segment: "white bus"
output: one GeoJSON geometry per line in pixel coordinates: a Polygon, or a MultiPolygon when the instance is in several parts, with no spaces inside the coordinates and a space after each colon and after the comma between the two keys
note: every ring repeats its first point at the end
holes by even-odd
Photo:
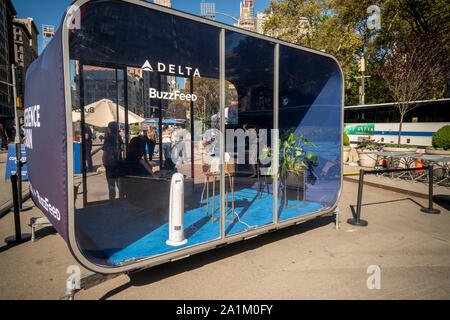
{"type": "MultiPolygon", "coordinates": [[[[378,143],[397,144],[398,140],[399,123],[400,115],[394,103],[385,103],[381,104],[346,106],[344,108],[344,115],[345,131],[349,137],[351,143],[356,143],[364,138],[368,138],[378,143]]],[[[413,109],[406,113],[402,126],[401,139],[400,143],[423,147],[432,146],[432,137],[437,130],[446,125],[450,125],[450,98],[445,99],[416,101],[417,106],[413,109]]]]}

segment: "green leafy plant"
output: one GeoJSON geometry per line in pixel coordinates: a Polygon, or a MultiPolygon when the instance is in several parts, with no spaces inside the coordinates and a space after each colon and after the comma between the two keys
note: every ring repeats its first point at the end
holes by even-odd
{"type": "MultiPolygon", "coordinates": [[[[286,134],[287,138],[282,139],[278,139],[279,146],[280,150],[279,155],[279,176],[283,177],[287,175],[288,172],[292,172],[295,175],[299,176],[303,170],[308,170],[316,163],[318,158],[317,154],[310,150],[306,151],[305,146],[312,148],[318,147],[314,143],[308,140],[301,135],[297,138],[293,132],[286,134]]],[[[265,152],[258,158],[262,161],[271,156],[271,150],[269,146],[264,150],[265,152]]]]}
{"type": "Polygon", "coordinates": [[[343,139],[343,145],[345,146],[349,146],[350,144],[349,138],[347,134],[344,132],[343,139]]]}
{"type": "Polygon", "coordinates": [[[371,151],[373,151],[377,149],[377,147],[375,145],[371,144],[368,145],[364,148],[371,151]]]}
{"type": "Polygon", "coordinates": [[[317,147],[314,143],[309,141],[301,135],[297,138],[294,133],[290,133],[287,139],[283,140],[279,139],[280,153],[280,176],[285,176],[288,172],[292,172],[295,175],[300,175],[301,171],[309,169],[313,165],[317,162],[318,157],[315,153],[309,150],[305,152],[305,146],[313,148],[317,147]]]}
{"type": "Polygon", "coordinates": [[[418,147],[414,145],[398,144],[388,144],[384,145],[385,147],[400,148],[416,148],[418,147]]]}
{"type": "Polygon", "coordinates": [[[445,149],[441,148],[437,148],[430,146],[425,149],[430,150],[437,150],[442,151],[445,149]]]}
{"type": "Polygon", "coordinates": [[[104,133],[106,132],[106,128],[104,127],[102,127],[94,126],[95,131],[99,133],[104,133]]]}
{"type": "Polygon", "coordinates": [[[434,148],[441,148],[445,150],[450,150],[450,126],[446,125],[438,130],[433,136],[432,139],[432,144],[434,148]]]}
{"type": "Polygon", "coordinates": [[[141,130],[139,126],[140,125],[130,125],[130,131],[132,135],[136,135],[139,134],[140,130],[141,130]]]}

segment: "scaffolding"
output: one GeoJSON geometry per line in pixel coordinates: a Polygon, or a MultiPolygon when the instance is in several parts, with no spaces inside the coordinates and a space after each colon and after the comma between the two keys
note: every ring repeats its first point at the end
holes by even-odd
{"type": "Polygon", "coordinates": [[[200,6],[201,16],[211,20],[215,20],[216,16],[215,7],[215,3],[207,3],[203,1],[200,4],[200,6]]]}
{"type": "Polygon", "coordinates": [[[55,34],[55,27],[52,25],[43,25],[42,27],[43,43],[43,47],[44,49],[54,36],[55,34]]]}

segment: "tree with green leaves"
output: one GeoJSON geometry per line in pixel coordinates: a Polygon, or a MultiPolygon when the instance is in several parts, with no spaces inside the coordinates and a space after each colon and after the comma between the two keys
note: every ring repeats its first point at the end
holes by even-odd
{"type": "Polygon", "coordinates": [[[438,40],[424,36],[416,35],[403,42],[398,42],[388,55],[384,64],[376,70],[381,79],[383,84],[390,92],[393,98],[396,103],[396,107],[400,115],[398,140],[398,144],[400,144],[403,120],[406,113],[413,109],[418,105],[413,102],[419,100],[436,98],[436,89],[444,86],[448,70],[445,66],[446,55],[444,45],[438,40]]]}
{"type": "MultiPolygon", "coordinates": [[[[395,99],[391,90],[384,85],[379,73],[374,72],[385,64],[394,47],[404,42],[414,34],[417,38],[432,39],[440,42],[443,47],[445,60],[442,64],[448,69],[449,62],[450,4],[445,0],[362,0],[358,1],[350,0],[272,0],[266,11],[270,16],[264,26],[265,33],[278,38],[332,54],[338,59],[343,69],[346,81],[345,90],[345,104],[350,105],[358,102],[360,80],[355,77],[359,76],[358,63],[363,54],[367,63],[366,71],[369,76],[366,88],[367,103],[374,103],[387,102],[395,99]],[[379,6],[381,17],[381,29],[368,27],[369,14],[366,10],[373,5],[379,6]]],[[[444,91],[437,80],[434,85],[434,97],[438,98],[443,96],[444,91]]]]}

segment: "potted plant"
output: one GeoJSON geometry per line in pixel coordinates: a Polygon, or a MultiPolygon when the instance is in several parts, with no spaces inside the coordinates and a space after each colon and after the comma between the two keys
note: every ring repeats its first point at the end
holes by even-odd
{"type": "Polygon", "coordinates": [[[426,150],[427,155],[428,154],[443,155],[450,155],[450,126],[446,125],[438,130],[433,136],[432,139],[432,147],[428,147],[426,150]]]}
{"type": "Polygon", "coordinates": [[[309,150],[305,152],[305,146],[314,148],[316,145],[306,139],[301,135],[297,138],[294,133],[290,133],[287,139],[279,141],[280,149],[280,168],[279,173],[280,177],[284,178],[287,187],[298,187],[303,185],[305,171],[311,168],[316,162],[318,157],[315,153],[309,150]]]}
{"type": "Polygon", "coordinates": [[[343,159],[342,159],[344,163],[347,163],[349,159],[350,143],[348,135],[344,132],[343,139],[343,159]]]}
{"type": "Polygon", "coordinates": [[[383,146],[383,151],[389,152],[393,152],[412,153],[416,153],[417,149],[417,146],[412,145],[398,144],[387,144],[383,146]]]}
{"type": "MultiPolygon", "coordinates": [[[[409,153],[414,154],[417,150],[417,146],[412,145],[396,144],[387,144],[383,147],[383,151],[390,152],[409,153]]],[[[408,167],[408,162],[410,161],[406,158],[401,158],[387,157],[386,162],[387,166],[390,168],[404,168],[408,167]]]]}
{"type": "Polygon", "coordinates": [[[367,145],[360,147],[358,150],[359,163],[361,167],[366,167],[371,168],[375,167],[377,156],[374,154],[368,154],[365,152],[372,152],[377,150],[377,149],[376,145],[372,144],[367,144],[367,145]]]}
{"type": "MultiPolygon", "coordinates": [[[[284,179],[288,185],[297,187],[306,170],[310,169],[317,161],[318,157],[312,150],[305,151],[305,146],[312,148],[318,147],[314,143],[308,140],[301,135],[297,138],[292,132],[287,135],[287,138],[278,140],[279,144],[279,169],[278,176],[284,179]]],[[[259,157],[262,162],[268,157],[271,157],[271,151],[270,147],[266,147],[263,154],[259,157]]]]}

